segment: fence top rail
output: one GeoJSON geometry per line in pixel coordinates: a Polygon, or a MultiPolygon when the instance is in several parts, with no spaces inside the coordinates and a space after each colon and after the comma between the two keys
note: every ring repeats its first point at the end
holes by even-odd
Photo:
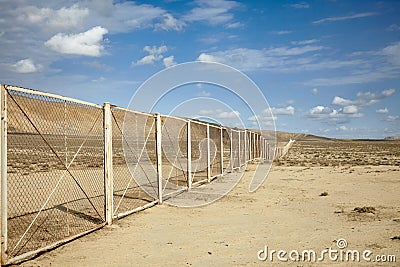
{"type": "Polygon", "coordinates": [[[152,117],[156,114],[144,112],[133,110],[126,108],[114,105],[111,104],[111,109],[117,109],[125,112],[129,112],[141,115],[152,116],[152,117]]]}
{"type": "Polygon", "coordinates": [[[79,104],[93,107],[98,108],[102,108],[102,106],[100,105],[84,101],[72,98],[54,94],[45,92],[38,91],[31,89],[9,85],[4,84],[5,89],[23,93],[31,94],[40,96],[49,97],[65,101],[72,102],[79,104]]]}
{"type": "Polygon", "coordinates": [[[187,121],[189,120],[181,117],[177,117],[169,115],[164,114],[160,114],[160,116],[164,118],[168,118],[180,120],[185,122],[189,122],[187,121]]]}
{"type": "MultiPolygon", "coordinates": [[[[49,97],[60,100],[71,102],[78,104],[89,106],[97,108],[103,108],[103,106],[98,104],[63,96],[51,93],[44,92],[22,87],[12,85],[2,84],[6,90],[10,90],[40,96],[49,97]]],[[[235,132],[239,132],[243,133],[246,132],[252,134],[261,135],[261,134],[251,129],[238,129],[228,127],[221,125],[216,125],[211,123],[195,120],[189,118],[177,117],[169,115],[160,114],[162,117],[175,119],[187,122],[189,121],[193,123],[199,124],[225,130],[231,130],[235,132]]],[[[155,116],[156,114],[138,111],[133,110],[125,108],[111,104],[111,109],[116,109],[127,112],[130,112],[143,115],[151,116],[155,116]]]]}
{"type": "MultiPolygon", "coordinates": [[[[193,123],[206,126],[208,125],[210,126],[214,126],[211,124],[206,122],[200,121],[196,119],[197,120],[191,119],[190,118],[191,123],[193,123]]],[[[218,127],[219,129],[219,126],[218,127]]]]}

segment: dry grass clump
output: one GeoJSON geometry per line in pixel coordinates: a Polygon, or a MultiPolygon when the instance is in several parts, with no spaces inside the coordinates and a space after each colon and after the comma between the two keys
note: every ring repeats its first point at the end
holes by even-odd
{"type": "Polygon", "coordinates": [[[365,206],[361,207],[357,207],[352,210],[359,213],[370,213],[375,214],[376,210],[374,207],[368,206],[365,206]]]}

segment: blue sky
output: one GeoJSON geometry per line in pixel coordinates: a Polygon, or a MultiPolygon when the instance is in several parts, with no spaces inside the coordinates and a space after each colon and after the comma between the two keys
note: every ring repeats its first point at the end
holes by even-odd
{"type": "MultiPolygon", "coordinates": [[[[106,101],[122,106],[127,106],[131,97],[140,85],[155,73],[175,64],[198,60],[219,62],[240,70],[255,82],[268,100],[278,131],[301,132],[332,137],[355,138],[379,138],[400,134],[400,1],[223,1],[219,0],[177,1],[172,0],[158,1],[40,1],[15,0],[11,1],[0,1],[0,82],[46,91],[98,103],[106,101]]],[[[256,116],[263,126],[263,120],[269,120],[262,113],[251,116],[239,105],[231,104],[236,101],[227,95],[221,89],[204,83],[184,87],[167,97],[157,111],[168,113],[187,98],[206,97],[218,99],[229,106],[212,107],[192,105],[194,115],[210,116],[228,124],[239,115],[246,126],[251,126],[256,116]]]]}

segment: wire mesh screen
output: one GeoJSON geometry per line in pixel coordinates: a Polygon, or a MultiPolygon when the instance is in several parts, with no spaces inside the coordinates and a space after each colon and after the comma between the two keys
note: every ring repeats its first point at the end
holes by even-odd
{"type": "Polygon", "coordinates": [[[252,155],[252,159],[256,159],[257,157],[257,147],[256,138],[257,138],[255,133],[253,131],[251,139],[252,155]]]}
{"type": "Polygon", "coordinates": [[[167,195],[188,186],[187,163],[187,122],[182,119],[165,116],[161,116],[162,141],[161,145],[162,149],[162,167],[163,189],[163,194],[167,195]]]}
{"type": "Polygon", "coordinates": [[[215,127],[210,125],[209,129],[210,145],[210,161],[211,177],[215,177],[221,174],[222,173],[221,164],[221,131],[220,127],[215,127]]]}
{"type": "Polygon", "coordinates": [[[240,166],[239,159],[239,152],[240,154],[239,146],[239,131],[237,131],[232,129],[228,132],[230,133],[231,145],[231,158],[230,163],[231,161],[230,168],[232,170],[240,166]]]}
{"type": "Polygon", "coordinates": [[[255,143],[255,148],[256,146],[255,151],[256,153],[255,158],[260,158],[260,151],[261,153],[260,146],[260,136],[257,132],[256,134],[255,143]]]}
{"type": "Polygon", "coordinates": [[[44,95],[11,90],[7,90],[7,108],[8,114],[7,149],[8,163],[7,170],[8,182],[8,255],[12,257],[37,249],[97,227],[104,223],[104,204],[103,131],[102,109],[44,95]]]}
{"type": "Polygon", "coordinates": [[[223,167],[224,173],[228,171],[230,171],[230,166],[231,162],[230,153],[231,146],[230,135],[230,129],[224,128],[222,129],[223,141],[223,167]]]}
{"type": "Polygon", "coordinates": [[[190,125],[191,129],[191,160],[192,178],[194,183],[206,180],[208,179],[207,170],[207,156],[208,158],[207,149],[207,125],[202,123],[198,123],[192,120],[190,125]]]}
{"type": "Polygon", "coordinates": [[[112,113],[112,128],[113,182],[114,189],[113,194],[114,209],[113,214],[115,218],[127,212],[132,211],[156,200],[157,193],[157,182],[156,184],[157,175],[155,167],[156,158],[155,153],[155,125],[153,116],[133,112],[124,110],[114,106],[111,111],[112,113]],[[150,194],[149,194],[142,188],[146,188],[150,194]],[[126,124],[124,126],[124,119],[126,124]]]}
{"type": "Polygon", "coordinates": [[[245,152],[245,160],[246,162],[250,160],[250,133],[249,131],[245,131],[245,149],[246,147],[245,152]]]}
{"type": "Polygon", "coordinates": [[[245,164],[246,162],[246,135],[245,131],[240,131],[240,147],[239,145],[240,153],[240,164],[241,166],[245,164]]]}

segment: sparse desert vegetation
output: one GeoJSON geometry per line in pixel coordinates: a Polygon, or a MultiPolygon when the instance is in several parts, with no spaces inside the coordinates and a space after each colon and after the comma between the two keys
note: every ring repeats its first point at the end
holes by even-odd
{"type": "Polygon", "coordinates": [[[365,165],[376,166],[384,165],[391,166],[400,166],[400,141],[376,141],[354,140],[330,140],[308,141],[296,140],[290,151],[285,157],[278,161],[277,165],[290,166],[331,166],[335,167],[340,166],[367,166],[365,165]]]}

